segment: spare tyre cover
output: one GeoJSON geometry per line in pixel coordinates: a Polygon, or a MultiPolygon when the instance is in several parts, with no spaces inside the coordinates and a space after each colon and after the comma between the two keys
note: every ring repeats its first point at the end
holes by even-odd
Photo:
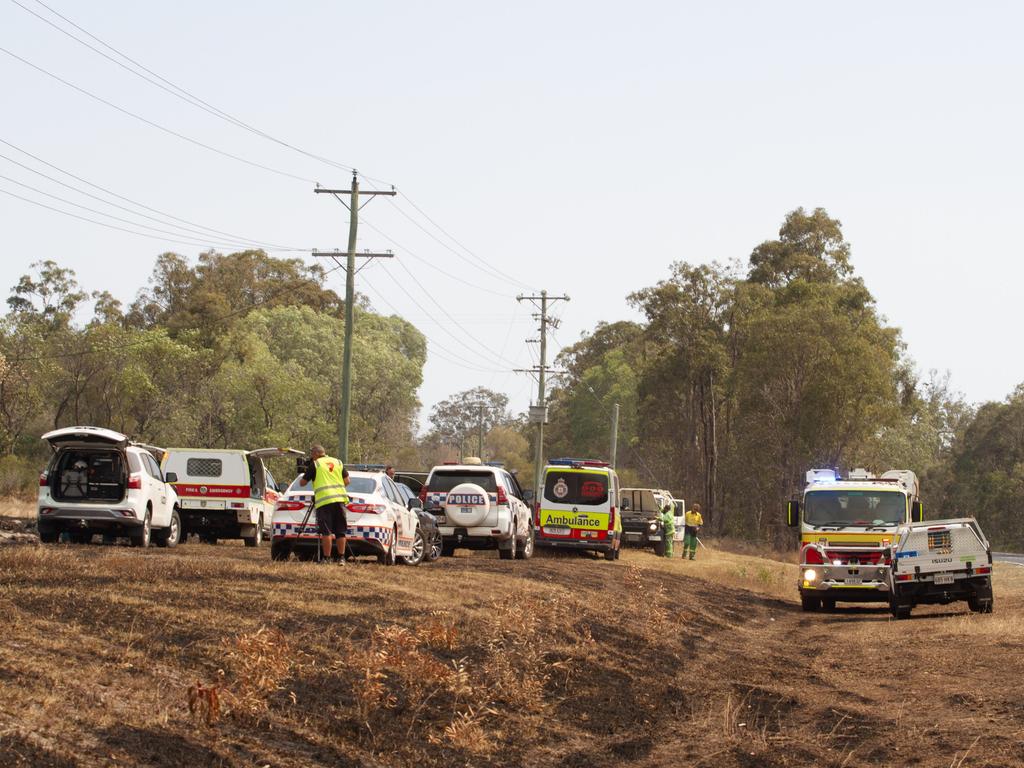
{"type": "Polygon", "coordinates": [[[455,487],[448,493],[444,503],[446,517],[449,524],[461,527],[472,527],[484,524],[487,518],[490,506],[489,494],[479,485],[472,483],[464,483],[455,487]]]}

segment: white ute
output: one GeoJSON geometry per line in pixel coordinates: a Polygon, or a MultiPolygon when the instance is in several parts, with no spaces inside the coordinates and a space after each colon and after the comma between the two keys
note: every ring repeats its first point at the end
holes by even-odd
{"type": "Polygon", "coordinates": [[[43,435],[54,453],[45,471],[40,475],[38,501],[38,529],[41,543],[56,543],[65,532],[73,543],[89,543],[94,535],[127,536],[133,546],[148,547],[152,539],[158,546],[173,547],[178,543],[181,531],[177,496],[172,484],[177,478],[171,473],[164,477],[156,458],[162,450],[133,442],[125,435],[109,429],[90,426],[76,426],[54,430],[43,435]]]}
{"type": "Polygon", "coordinates": [[[912,608],[919,604],[945,604],[964,599],[973,612],[992,613],[993,604],[991,547],[974,518],[961,518],[907,524],[900,527],[892,554],[892,566],[889,573],[890,606],[893,616],[898,619],[909,618],[912,608]]]}

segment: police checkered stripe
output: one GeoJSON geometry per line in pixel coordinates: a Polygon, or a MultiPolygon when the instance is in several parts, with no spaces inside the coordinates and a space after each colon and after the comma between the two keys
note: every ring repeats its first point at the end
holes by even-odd
{"type": "MultiPolygon", "coordinates": [[[[426,501],[428,505],[444,505],[447,499],[447,492],[428,492],[426,496],[426,501]]],[[[497,494],[488,494],[490,503],[495,504],[497,503],[497,494]]]]}
{"type": "Polygon", "coordinates": [[[307,523],[303,530],[301,523],[287,522],[275,522],[273,525],[273,537],[280,537],[311,536],[319,537],[318,526],[314,523],[307,523]]]}
{"type": "Polygon", "coordinates": [[[347,533],[348,537],[353,538],[361,538],[367,540],[375,540],[380,542],[385,546],[391,545],[392,529],[378,526],[349,526],[347,533]]]}

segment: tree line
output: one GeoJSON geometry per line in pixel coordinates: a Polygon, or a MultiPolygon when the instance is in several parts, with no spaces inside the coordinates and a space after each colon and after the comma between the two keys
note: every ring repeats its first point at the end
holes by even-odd
{"type": "MultiPolygon", "coordinates": [[[[602,323],[561,352],[556,365],[565,371],[551,391],[546,454],[608,458],[612,405],[620,404],[618,464],[624,483],[663,487],[703,506],[708,526],[717,534],[789,544],[780,516],[785,500],[800,490],[807,467],[911,468],[920,474],[928,516],[975,515],[999,546],[1024,546],[1018,511],[1024,502],[1024,385],[1003,402],[972,406],[951,388],[948,375],[920,375],[897,329],[886,321],[854,266],[840,223],[822,209],[787,214],[776,238],[757,244],[745,259],[724,263],[673,262],[665,279],[626,297],[643,319],[602,323]]],[[[343,301],[326,286],[323,268],[254,251],[202,254],[195,263],[172,252],[157,257],[148,285],[125,307],[106,291],[87,292],[73,272],[49,260],[37,264],[12,287],[0,328],[0,494],[30,488],[46,453],[37,436],[50,429],[75,423],[107,426],[156,444],[225,447],[332,444],[338,403],[343,301]]],[[[426,338],[400,317],[379,315],[360,297],[357,312],[350,456],[357,461],[387,461],[414,469],[480,452],[530,476],[534,434],[523,415],[510,410],[507,396],[479,386],[455,393],[431,409],[421,435],[418,393],[427,353],[426,338]]]]}

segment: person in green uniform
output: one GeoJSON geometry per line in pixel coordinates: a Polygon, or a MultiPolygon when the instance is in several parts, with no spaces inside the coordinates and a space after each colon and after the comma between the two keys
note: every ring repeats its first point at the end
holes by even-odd
{"type": "Polygon", "coordinates": [[[664,549],[664,556],[668,558],[672,558],[675,527],[674,506],[670,500],[663,508],[658,518],[661,522],[665,546],[664,549]]]}
{"type": "Polygon", "coordinates": [[[697,534],[699,529],[703,524],[700,505],[695,503],[690,510],[686,512],[684,520],[684,534],[683,551],[684,557],[694,561],[698,543],[697,534]]]}

